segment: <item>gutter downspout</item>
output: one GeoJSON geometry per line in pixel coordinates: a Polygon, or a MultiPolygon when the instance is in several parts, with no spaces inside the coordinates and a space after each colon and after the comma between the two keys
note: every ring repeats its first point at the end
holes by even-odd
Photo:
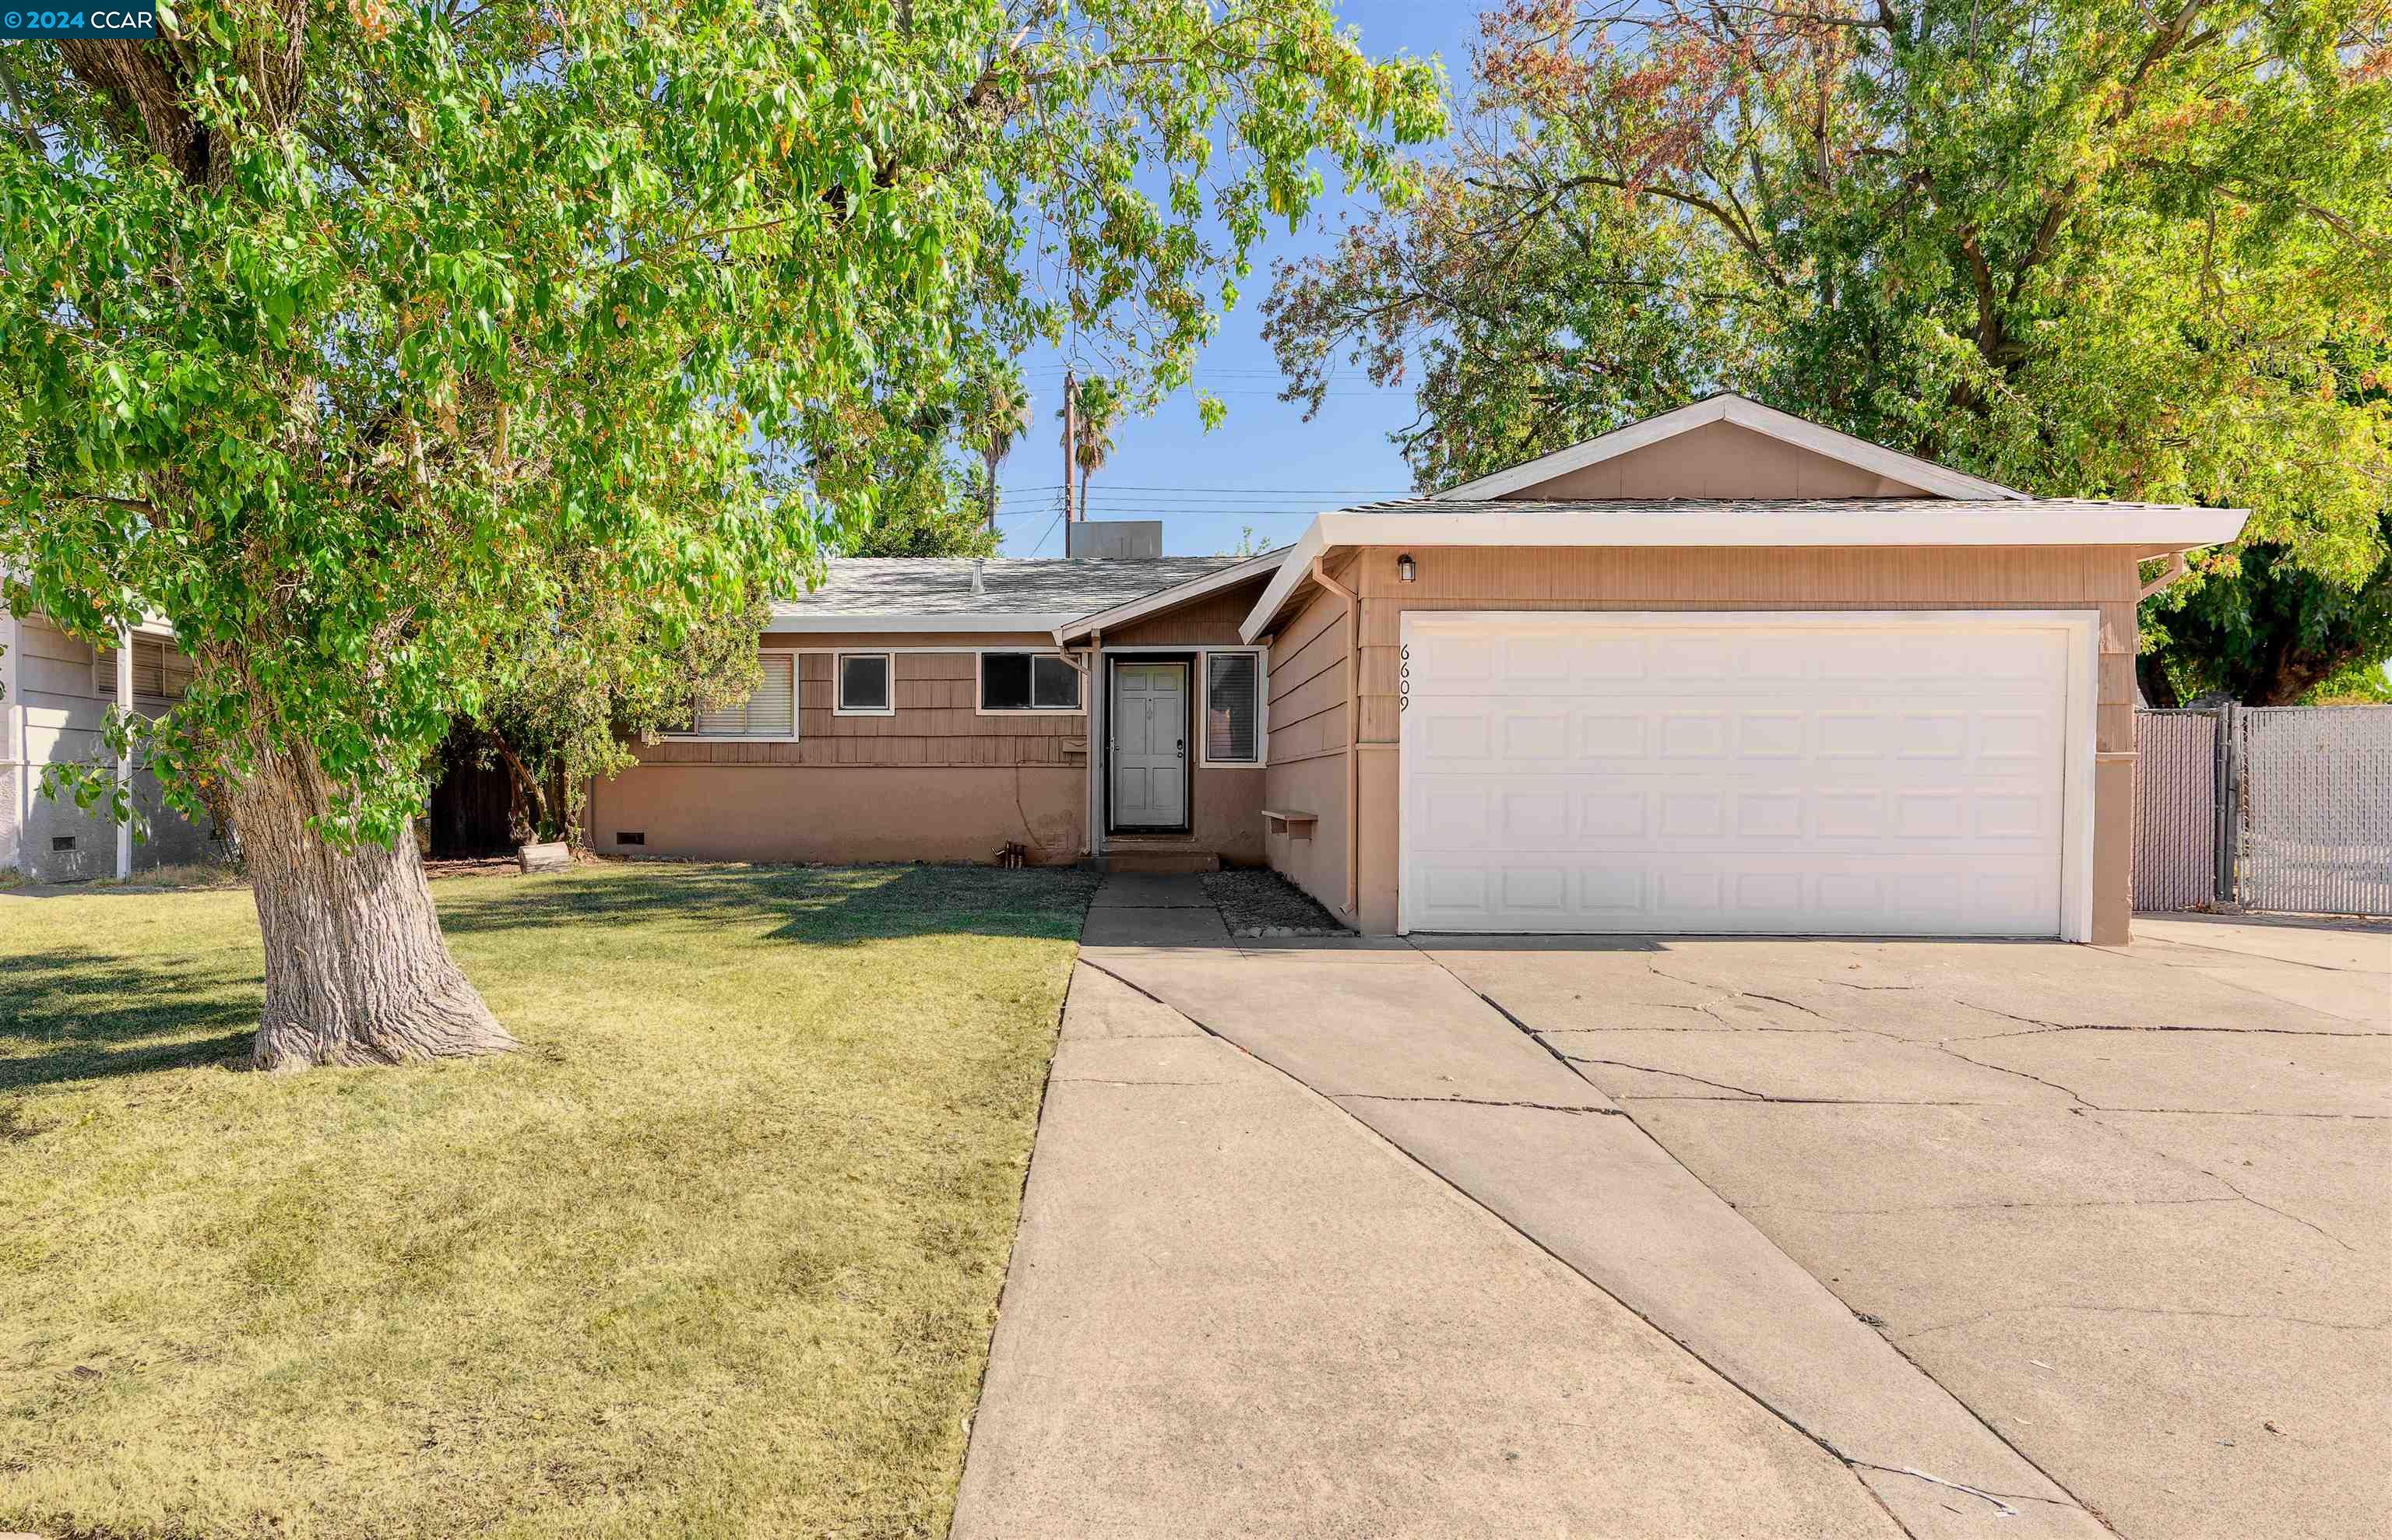
{"type": "MultiPolygon", "coordinates": [[[[2167,556],[2168,565],[2160,576],[2139,587],[2137,602],[2148,600],[2189,574],[2187,552],[2176,551],[2167,556]]],[[[2139,563],[2137,570],[2139,576],[2139,563]]]]}
{"type": "Polygon", "coordinates": [[[1344,601],[1346,637],[1346,703],[1347,784],[1346,800],[1346,913],[1355,917],[1358,927],[1358,757],[1359,736],[1358,702],[1359,666],[1358,644],[1358,595],[1326,574],[1323,556],[1317,555],[1311,563],[1310,576],[1317,583],[1344,601]]]}

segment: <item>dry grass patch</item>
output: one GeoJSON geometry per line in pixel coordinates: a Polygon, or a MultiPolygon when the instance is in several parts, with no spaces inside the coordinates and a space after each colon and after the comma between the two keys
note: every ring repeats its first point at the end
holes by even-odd
{"type": "Polygon", "coordinates": [[[11,898],[0,906],[0,1526],[56,1535],[930,1536],[943,1532],[1014,1221],[1041,1086],[1089,879],[1034,871],[627,866],[440,884],[435,890],[459,959],[527,1052],[491,1062],[269,1078],[243,1069],[262,978],[254,920],[246,891],[11,898]]]}

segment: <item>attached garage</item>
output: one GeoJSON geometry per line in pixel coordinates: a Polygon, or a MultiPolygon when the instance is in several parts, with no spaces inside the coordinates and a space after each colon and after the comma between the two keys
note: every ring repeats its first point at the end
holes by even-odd
{"type": "Polygon", "coordinates": [[[2085,937],[2089,915],[2096,628],[2090,611],[1744,613],[1412,612],[1402,616],[1399,930],[2085,937]]]}
{"type": "Polygon", "coordinates": [[[1436,494],[1320,514],[1286,555],[1240,630],[1268,648],[1268,854],[1271,864],[1362,931],[2044,937],[2119,945],[2130,932],[2138,603],[2186,572],[2185,551],[2234,539],[2242,511],[2034,497],[1729,395],[1708,398],[1436,494]]]}

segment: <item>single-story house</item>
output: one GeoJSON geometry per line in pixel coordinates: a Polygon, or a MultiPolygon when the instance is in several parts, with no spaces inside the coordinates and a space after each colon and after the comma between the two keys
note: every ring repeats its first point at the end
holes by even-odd
{"type": "Polygon", "coordinates": [[[2242,511],[2033,498],[1729,395],[1714,396],[1437,495],[1320,513],[1293,547],[1252,559],[1119,556],[1038,561],[836,561],[817,591],[774,604],[756,696],[641,750],[642,763],[592,791],[587,826],[607,853],[800,861],[1097,861],[1114,870],[1268,862],[1360,931],[1610,932],[2042,936],[2115,943],[2128,927],[2138,563],[2234,538],[2242,511]]]}
{"type": "Polygon", "coordinates": [[[154,776],[137,758],[124,767],[134,802],[143,814],[143,838],[135,841],[129,829],[77,809],[72,801],[41,796],[45,771],[53,762],[99,762],[106,757],[102,731],[107,709],[125,692],[142,714],[155,718],[181,698],[189,678],[189,661],[176,648],[170,625],[151,618],[131,632],[123,648],[95,648],[68,635],[40,614],[19,616],[0,605],[0,871],[15,870],[36,881],[71,881],[131,874],[166,864],[207,860],[218,851],[211,826],[186,819],[166,806],[154,776]]]}

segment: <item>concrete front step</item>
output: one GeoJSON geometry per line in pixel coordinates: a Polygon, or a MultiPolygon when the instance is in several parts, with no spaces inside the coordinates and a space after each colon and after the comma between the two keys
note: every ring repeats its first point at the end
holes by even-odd
{"type": "Polygon", "coordinates": [[[1221,864],[1217,853],[1188,848],[1123,848],[1116,846],[1086,863],[1092,870],[1111,874],[1190,874],[1217,872],[1221,864]]]}

